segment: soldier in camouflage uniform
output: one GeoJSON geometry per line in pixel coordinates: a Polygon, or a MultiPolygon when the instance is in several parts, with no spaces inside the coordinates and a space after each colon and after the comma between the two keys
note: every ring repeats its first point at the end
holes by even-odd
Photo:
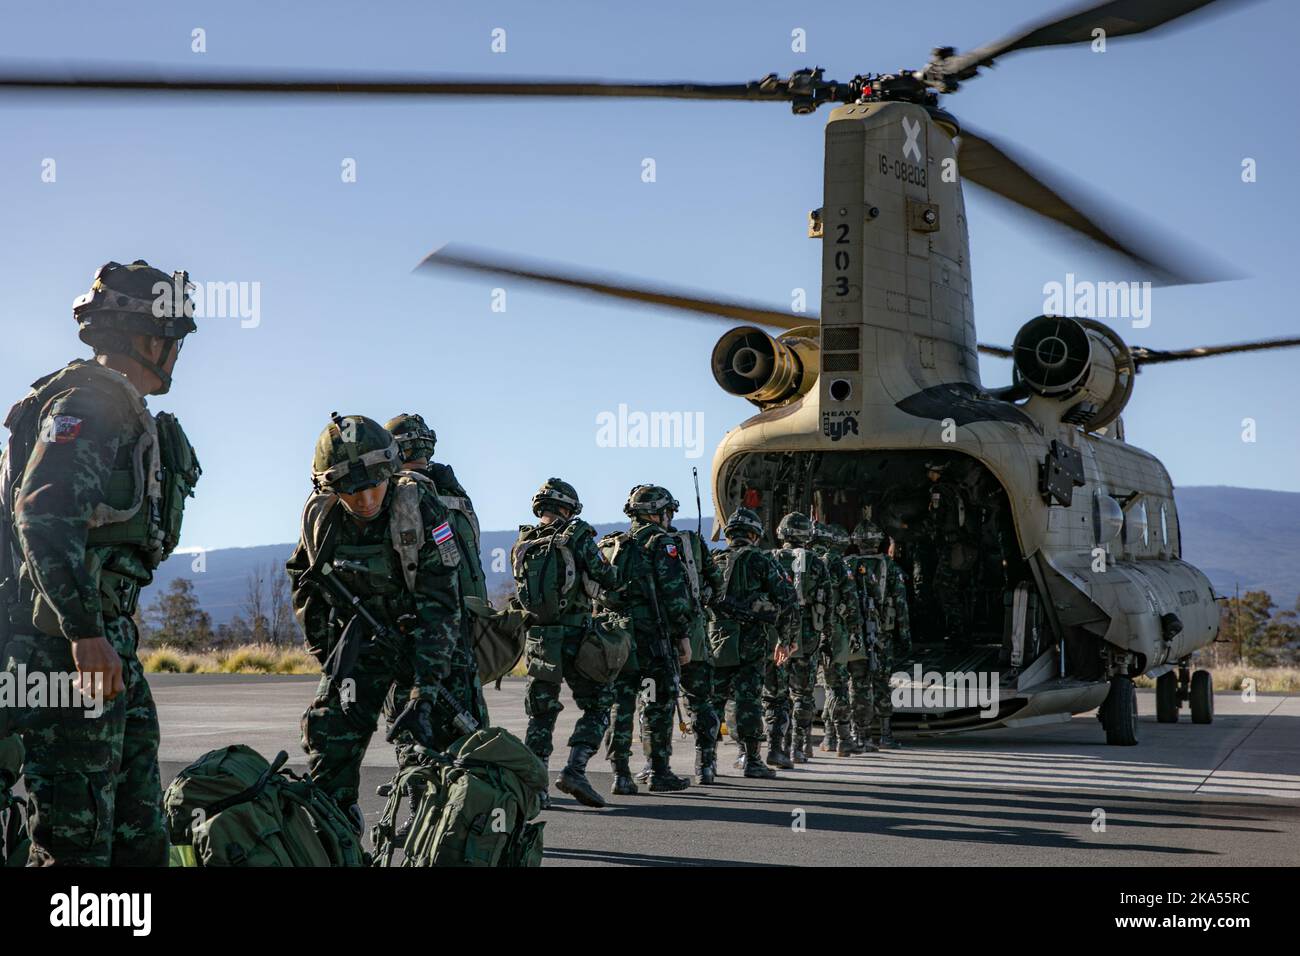
{"type": "Polygon", "coordinates": [[[715,707],[732,697],[735,701],[735,722],[732,731],[741,744],[744,776],[752,778],[771,778],[777,775],[764,764],[759,751],[764,731],[762,705],[764,667],[772,652],[772,626],[786,628],[788,616],[798,608],[795,593],[779,564],[757,546],[764,532],[761,520],[753,510],[742,507],[736,509],[723,528],[728,547],[714,557],[722,573],[722,584],[712,606],[713,616],[709,626],[709,640],[715,664],[715,707]]]}
{"type": "MultiPolygon", "coordinates": [[[[484,608],[489,606],[486,579],[481,562],[480,526],[471,500],[450,466],[432,461],[436,443],[436,434],[419,414],[403,413],[389,420],[385,427],[399,446],[402,470],[422,477],[430,483],[430,488],[449,513],[451,529],[462,558],[457,568],[458,588],[461,601],[461,626],[472,645],[472,615],[465,605],[466,598],[478,599],[484,608]]],[[[405,705],[409,689],[394,685],[384,707],[383,716],[390,727],[405,705]]],[[[399,766],[407,766],[416,756],[412,742],[403,734],[396,747],[399,766]]],[[[485,724],[488,717],[484,701],[485,724]]]]}
{"type": "Polygon", "coordinates": [[[815,714],[814,689],[819,648],[828,610],[829,590],[829,573],[824,562],[809,548],[813,537],[813,523],[808,516],[795,511],[785,516],[778,525],[777,536],[782,546],[772,554],[792,581],[799,606],[797,646],[788,663],[790,696],[792,707],[792,747],[787,751],[793,763],[806,763],[812,756],[812,727],[815,714]]]}
{"type": "Polygon", "coordinates": [[[662,486],[643,485],[633,488],[623,510],[632,519],[629,531],[610,534],[601,539],[600,548],[619,572],[622,583],[617,595],[609,595],[610,602],[631,616],[635,638],[633,651],[614,684],[614,700],[608,752],[615,774],[613,794],[634,795],[638,790],[630,769],[631,742],[638,695],[645,694],[645,724],[650,736],[651,792],[686,790],[691,780],[675,775],[670,768],[672,723],[679,690],[679,668],[690,662],[690,629],[694,611],[694,602],[678,539],[669,532],[671,515],[680,505],[662,486]]]}
{"type": "Polygon", "coordinates": [[[184,505],[201,470],[183,430],[171,415],[150,415],[143,396],[167,393],[183,338],[195,329],[186,273],[168,275],[138,260],[126,266],[111,261],[97,272],[90,290],[72,304],[81,339],[95,350],[94,361],[78,360],[37,382],[4,422],[12,434],[0,471],[0,663],[13,673],[79,674],[84,688],[97,687],[105,701],[102,715],[92,718],[81,701],[24,709],[9,715],[26,745],[25,784],[32,806],[30,864],[166,866],[168,854],[158,763],[159,729],[155,707],[137,654],[138,634],[133,618],[140,590],[151,582],[154,570],[178,542],[184,505]]]}
{"type": "Polygon", "coordinates": [[[407,689],[422,745],[442,749],[463,734],[455,725],[455,709],[442,698],[439,687],[482,727],[486,719],[474,654],[460,622],[461,605],[456,574],[462,557],[451,530],[449,513],[427,484],[399,470],[400,452],[388,431],[368,417],[335,415],[317,440],[313,464],[313,491],[304,508],[300,542],[287,564],[294,608],[311,652],[327,667],[315,699],[302,718],[302,739],[312,776],[362,828],[358,796],[360,764],[393,683],[407,689]],[[389,640],[363,642],[351,672],[331,681],[329,666],[346,648],[340,643],[356,614],[337,594],[320,584],[319,569],[326,566],[389,632],[389,640]]]}
{"type": "MultiPolygon", "coordinates": [[[[765,763],[778,769],[793,769],[794,763],[791,753],[792,729],[791,665],[793,656],[801,647],[801,620],[797,610],[784,616],[779,624],[772,628],[769,635],[774,651],[764,662],[762,693],[762,705],[768,740],[768,746],[765,763]]],[[[768,555],[776,562],[787,582],[793,585],[794,579],[782,558],[783,549],[779,547],[768,551],[768,555]]]]}
{"type": "Polygon", "coordinates": [[[611,684],[594,682],[576,666],[579,650],[593,628],[592,600],[600,591],[617,589],[620,576],[596,548],[593,526],[577,518],[583,507],[572,484],[551,477],[532,498],[532,512],[540,519],[537,525],[521,526],[511,556],[519,601],[532,615],[543,640],[528,642],[529,683],[524,706],[529,719],[525,743],[545,765],[553,750],[553,731],[561,709],[560,681],[567,683],[581,714],[568,741],[570,758],[554,785],[587,806],[603,807],[607,802],[589,783],[585,770],[608,727],[613,694],[611,684]]]}
{"type": "Polygon", "coordinates": [[[877,649],[871,670],[872,712],[864,726],[869,727],[872,719],[880,719],[879,748],[898,749],[901,745],[892,734],[892,701],[890,691],[890,680],[896,658],[912,653],[906,581],[902,571],[888,554],[883,533],[870,522],[864,521],[854,528],[853,539],[859,553],[857,563],[865,566],[864,583],[869,587],[873,613],[876,617],[877,649]]]}
{"type": "Polygon", "coordinates": [[[699,784],[712,785],[716,777],[716,746],[719,735],[721,718],[714,706],[714,670],[708,647],[707,634],[708,617],[707,608],[721,588],[722,574],[713,559],[710,549],[698,532],[672,528],[673,512],[669,513],[670,532],[678,539],[684,568],[691,591],[693,611],[689,627],[690,641],[690,661],[682,667],[681,684],[696,745],[695,770],[699,784]]]}
{"type": "Polygon", "coordinates": [[[823,714],[825,733],[821,749],[839,756],[850,756],[857,752],[850,725],[847,658],[851,656],[853,638],[860,631],[861,621],[854,595],[851,574],[837,546],[841,543],[832,526],[814,521],[814,551],[820,555],[826,567],[830,586],[830,612],[821,647],[822,657],[822,680],[827,692],[823,714]]]}

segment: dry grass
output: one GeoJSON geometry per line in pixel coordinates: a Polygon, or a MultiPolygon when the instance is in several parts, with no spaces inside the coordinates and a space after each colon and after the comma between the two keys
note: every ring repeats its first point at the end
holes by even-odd
{"type": "Polygon", "coordinates": [[[145,671],[150,673],[316,674],[321,670],[315,659],[302,647],[282,647],[265,644],[250,644],[227,651],[198,653],[186,652],[164,646],[158,647],[146,653],[142,659],[145,671]]]}
{"type": "MultiPolygon", "coordinates": [[[[1255,681],[1254,691],[1261,693],[1277,693],[1300,692],[1300,667],[1255,667],[1232,665],[1217,666],[1212,670],[1214,689],[1218,691],[1238,691],[1242,689],[1244,680],[1251,679],[1255,681]]],[[[1142,676],[1134,682],[1140,687],[1153,688],[1156,681],[1142,676]]]]}

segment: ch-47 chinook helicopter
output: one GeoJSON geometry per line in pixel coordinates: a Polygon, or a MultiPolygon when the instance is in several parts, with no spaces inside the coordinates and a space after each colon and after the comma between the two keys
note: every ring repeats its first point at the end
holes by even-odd
{"type": "Polygon", "coordinates": [[[978,185],[1120,254],[1165,283],[1209,281],[1164,244],[1112,229],[938,104],[996,59],[1018,50],[1138,34],[1211,4],[1212,0],[1111,0],[1038,25],[965,54],[939,47],[924,68],[830,82],[819,68],[738,85],[462,79],[365,79],[0,75],[0,87],[63,90],[338,95],[606,96],[789,102],[797,115],[834,103],[826,127],[823,206],[812,213],[809,234],[823,241],[821,318],[456,250],[435,252],[421,266],[485,272],[747,323],[722,335],[712,354],[712,371],[720,387],[755,404],[760,412],[727,433],[712,463],[715,513],[723,517],[742,504],[759,510],[769,530],[788,511],[805,511],[845,527],[869,516],[891,535],[898,561],[911,573],[915,658],[894,663],[901,670],[998,674],[999,704],[992,719],[970,706],[896,709],[895,728],[931,733],[1057,721],[1097,707],[1109,743],[1137,743],[1135,676],[1156,674],[1158,720],[1175,722],[1185,701],[1199,724],[1213,719],[1210,673],[1191,670],[1191,654],[1216,638],[1220,610],[1206,574],[1183,560],[1171,479],[1157,458],[1125,442],[1121,414],[1143,366],[1214,355],[1300,345],[1299,337],[1164,352],[1128,346],[1114,330],[1094,320],[1039,315],[1022,327],[1010,348],[976,344],[963,180],[978,185]],[[1011,385],[987,390],[979,379],[977,351],[1012,359],[1011,385]]]}

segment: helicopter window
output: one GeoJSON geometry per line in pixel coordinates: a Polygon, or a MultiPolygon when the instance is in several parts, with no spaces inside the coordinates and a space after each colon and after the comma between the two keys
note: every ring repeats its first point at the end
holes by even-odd
{"type": "Polygon", "coordinates": [[[1139,516],[1141,527],[1141,536],[1143,547],[1149,546],[1149,530],[1147,509],[1145,501],[1139,505],[1139,516]]]}
{"type": "Polygon", "coordinates": [[[1167,547],[1169,542],[1166,506],[1162,503],[1160,507],[1160,521],[1162,545],[1167,547]]]}

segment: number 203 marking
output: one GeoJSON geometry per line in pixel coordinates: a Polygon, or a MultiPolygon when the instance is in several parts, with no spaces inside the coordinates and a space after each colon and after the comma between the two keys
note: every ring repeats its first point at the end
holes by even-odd
{"type": "MultiPolygon", "coordinates": [[[[835,278],[835,295],[840,298],[849,294],[849,279],[847,274],[850,264],[850,255],[847,248],[836,248],[833,259],[835,272],[839,273],[835,278]]],[[[836,225],[836,231],[835,246],[847,246],[851,244],[849,239],[850,227],[848,223],[842,222],[836,225]]]]}

